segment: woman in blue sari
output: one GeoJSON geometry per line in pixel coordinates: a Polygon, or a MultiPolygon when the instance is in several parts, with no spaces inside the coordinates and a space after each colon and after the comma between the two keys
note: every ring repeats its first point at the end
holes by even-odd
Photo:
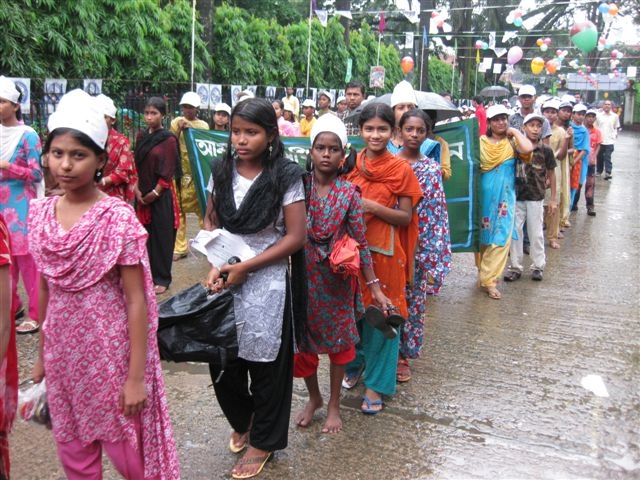
{"type": "Polygon", "coordinates": [[[488,133],[480,137],[480,159],[482,199],[481,236],[480,251],[476,258],[479,271],[479,282],[490,298],[499,300],[501,296],[497,283],[506,265],[514,224],[516,198],[515,185],[516,156],[526,162],[530,161],[533,147],[530,141],[519,131],[508,126],[508,111],[503,105],[495,105],[487,109],[488,133]]]}

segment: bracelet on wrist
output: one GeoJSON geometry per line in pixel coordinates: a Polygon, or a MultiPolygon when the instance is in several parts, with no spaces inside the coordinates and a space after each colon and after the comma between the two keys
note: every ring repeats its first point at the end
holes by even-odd
{"type": "Polygon", "coordinates": [[[154,189],[156,188],[152,189],[152,192],[156,197],[160,197],[160,194],[154,189]]]}
{"type": "Polygon", "coordinates": [[[380,283],[380,280],[377,278],[375,278],[371,280],[366,282],[366,285],[369,286],[380,283]]]}

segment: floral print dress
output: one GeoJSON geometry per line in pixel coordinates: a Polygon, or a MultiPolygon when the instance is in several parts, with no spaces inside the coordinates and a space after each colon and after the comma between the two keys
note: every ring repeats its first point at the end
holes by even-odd
{"type": "Polygon", "coordinates": [[[346,277],[332,272],[329,263],[329,256],[335,242],[347,233],[360,245],[360,266],[373,266],[365,234],[365,226],[360,194],[358,187],[343,179],[336,179],[327,196],[323,198],[318,195],[310,177],[305,180],[305,192],[308,203],[307,220],[308,241],[305,245],[305,252],[308,288],[308,310],[307,327],[300,346],[300,351],[308,353],[337,353],[357,344],[359,339],[355,321],[365,313],[357,276],[346,277]]]}

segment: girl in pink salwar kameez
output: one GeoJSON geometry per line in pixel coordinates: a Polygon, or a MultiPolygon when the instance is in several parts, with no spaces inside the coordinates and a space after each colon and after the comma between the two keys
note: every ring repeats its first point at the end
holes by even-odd
{"type": "Polygon", "coordinates": [[[67,102],[62,99],[58,109],[49,119],[50,134],[45,147],[51,172],[65,191],[64,195],[33,201],[29,213],[29,240],[32,253],[41,274],[42,331],[40,356],[34,368],[34,380],[39,381],[46,375],[48,397],[54,436],[65,473],[68,479],[102,478],[101,453],[103,449],[125,479],[180,479],[179,467],[166,398],[156,338],[158,314],[146,249],[147,233],[128,204],[99,190],[97,186],[105,161],[106,126],[100,113],[96,117],[91,107],[92,98],[75,90],[67,102]]]}

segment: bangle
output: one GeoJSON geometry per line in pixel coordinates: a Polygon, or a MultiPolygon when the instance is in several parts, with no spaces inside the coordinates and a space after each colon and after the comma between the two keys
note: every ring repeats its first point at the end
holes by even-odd
{"type": "Polygon", "coordinates": [[[152,192],[156,197],[160,197],[160,194],[154,189],[156,188],[152,189],[152,192]]]}
{"type": "Polygon", "coordinates": [[[380,280],[377,278],[375,278],[371,280],[366,282],[366,285],[369,286],[374,285],[372,284],[380,283],[380,280]]]}

